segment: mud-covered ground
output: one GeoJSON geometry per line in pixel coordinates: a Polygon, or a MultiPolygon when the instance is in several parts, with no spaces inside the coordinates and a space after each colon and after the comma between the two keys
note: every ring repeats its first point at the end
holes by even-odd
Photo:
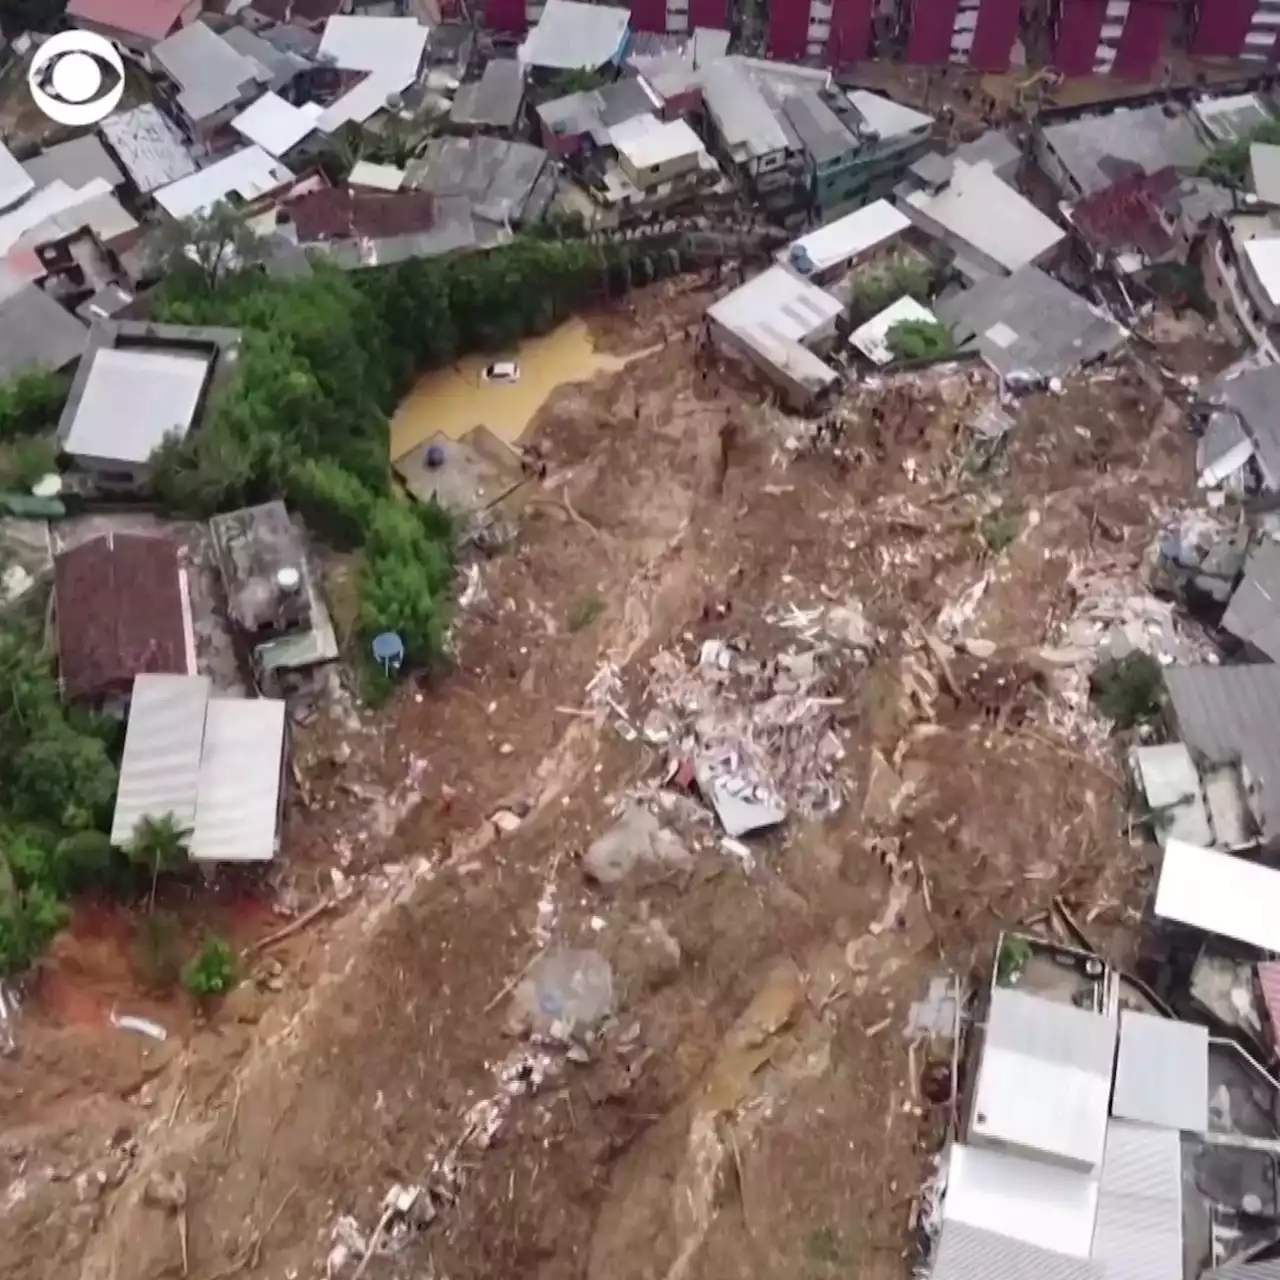
{"type": "MultiPolygon", "coordinates": [[[[1191,502],[1190,440],[1150,372],[1128,363],[1069,380],[1063,394],[1023,401],[1005,447],[988,457],[970,429],[993,389],[974,366],[854,388],[838,446],[807,447],[808,424],[779,415],[731,369],[700,375],[678,318],[698,306],[666,290],[602,325],[611,345],[668,343],[619,372],[557,393],[535,424],[550,464],[547,480],[510,502],[515,542],[478,568],[457,628],[457,670],[353,724],[324,720],[302,731],[278,889],[295,912],[332,897],[337,905],[249,963],[249,979],[217,1010],[138,1004],[108,927],[64,939],[20,1017],[20,1053],[0,1062],[0,1272],[14,1280],[155,1280],[162,1276],[351,1277],[391,1184],[425,1184],[438,1193],[433,1219],[369,1262],[365,1276],[633,1280],[904,1275],[910,1205],[945,1121],[902,1028],[932,974],[982,965],[998,932],[1061,896],[1098,932],[1123,929],[1144,891],[1145,859],[1128,839],[1118,765],[1080,694],[1081,674],[1047,661],[1091,576],[1136,583],[1142,555],[1169,509],[1191,502]],[[695,667],[706,639],[731,640],[748,659],[820,649],[838,812],[790,820],[735,854],[684,797],[663,821],[681,834],[689,861],[600,885],[586,878],[580,857],[636,787],[649,796],[666,773],[665,753],[586,692],[603,662],[617,668],[616,704],[636,727],[646,719],[654,657],[695,667]],[[595,950],[612,964],[615,1012],[571,1058],[512,1033],[510,994],[534,961],[563,947],[595,950]],[[855,652],[785,626],[785,610],[859,606],[875,639],[855,652]],[[160,1017],[173,1032],[163,1046],[109,1026],[105,1001],[160,1017]]],[[[1210,366],[1219,353],[1186,327],[1177,333],[1180,371],[1210,366]]],[[[255,917],[246,937],[283,923],[255,917]]]]}

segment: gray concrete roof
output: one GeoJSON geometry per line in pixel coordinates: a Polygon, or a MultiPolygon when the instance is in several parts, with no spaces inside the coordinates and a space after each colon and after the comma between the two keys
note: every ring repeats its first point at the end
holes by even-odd
{"type": "Polygon", "coordinates": [[[494,59],[487,64],[479,81],[462,85],[457,91],[450,114],[451,121],[456,125],[509,129],[517,123],[523,98],[523,75],[521,66],[513,60],[494,59]]]}
{"type": "Polygon", "coordinates": [[[1186,169],[1197,167],[1209,153],[1190,118],[1180,111],[1170,116],[1161,103],[1136,108],[1123,108],[1104,114],[1084,116],[1043,126],[1043,134],[1060,162],[1087,196],[1103,190],[1124,174],[1126,163],[1150,174],[1168,166],[1186,169]]]}
{"type": "Polygon", "coordinates": [[[1124,333],[1114,322],[1096,313],[1084,299],[1036,267],[1024,267],[1008,277],[992,277],[959,294],[938,299],[932,306],[940,321],[953,327],[961,341],[972,337],[980,354],[1003,376],[1019,372],[1033,372],[1047,377],[1064,375],[1089,359],[1111,352],[1123,341],[1124,333]]]}
{"type": "Polygon", "coordinates": [[[102,179],[115,188],[124,182],[124,175],[109,155],[97,135],[87,134],[52,146],[24,163],[23,168],[39,188],[59,179],[77,191],[96,179],[102,179]]]}
{"type": "Polygon", "coordinates": [[[813,162],[818,165],[840,158],[857,150],[859,144],[833,111],[815,90],[805,90],[787,97],[781,104],[781,109],[813,162]]]}
{"type": "Polygon", "coordinates": [[[726,59],[709,66],[703,74],[703,99],[714,123],[730,151],[742,148],[748,157],[757,157],[792,148],[799,142],[782,124],[770,103],[749,75],[734,60],[726,59]]]}
{"type": "Polygon", "coordinates": [[[88,327],[35,285],[24,285],[0,298],[0,380],[30,369],[59,370],[77,360],[83,352],[88,338],[88,327]]]}
{"type": "Polygon", "coordinates": [[[540,121],[558,134],[569,136],[590,135],[601,145],[607,144],[607,132],[613,126],[641,115],[653,114],[660,105],[640,78],[626,78],[597,89],[574,93],[542,104],[536,109],[540,121]]]}
{"type": "Polygon", "coordinates": [[[1280,366],[1265,366],[1245,370],[1232,377],[1220,377],[1202,390],[1200,408],[1209,410],[1203,448],[1207,463],[1225,455],[1241,438],[1242,433],[1252,440],[1264,469],[1275,482],[1280,482],[1280,366]]]}
{"type": "Polygon", "coordinates": [[[196,171],[197,165],[176,127],[154,104],[144,103],[138,107],[109,116],[99,125],[100,132],[120,160],[134,185],[142,194],[149,194],[196,171]]]}

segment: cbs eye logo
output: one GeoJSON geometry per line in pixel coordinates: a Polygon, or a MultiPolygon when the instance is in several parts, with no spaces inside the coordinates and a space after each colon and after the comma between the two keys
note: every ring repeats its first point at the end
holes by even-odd
{"type": "Polygon", "coordinates": [[[72,127],[96,125],[114,110],[122,98],[125,86],[123,59],[109,40],[95,34],[78,29],[54,34],[38,49],[28,72],[29,88],[36,106],[55,123],[72,127]]]}

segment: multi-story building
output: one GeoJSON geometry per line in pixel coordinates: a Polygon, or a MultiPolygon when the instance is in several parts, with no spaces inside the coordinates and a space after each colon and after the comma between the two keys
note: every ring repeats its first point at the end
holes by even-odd
{"type": "Polygon", "coordinates": [[[906,18],[908,34],[905,57],[908,61],[936,65],[952,62],[968,64],[985,71],[997,72],[1007,70],[1011,63],[1020,28],[1021,0],[904,0],[903,9],[906,18]]]}
{"type": "MultiPolygon", "coordinates": [[[[630,7],[631,28],[638,32],[679,34],[693,31],[699,27],[726,28],[728,19],[728,0],[632,0],[630,7]]],[[[545,0],[484,0],[483,8],[485,25],[496,31],[508,33],[521,33],[538,22],[545,6],[545,0]]]]}
{"type": "Polygon", "coordinates": [[[767,44],[770,57],[781,60],[813,62],[831,66],[853,63],[868,55],[877,0],[793,0],[792,3],[774,3],[769,9],[767,44]]]}
{"type": "Polygon", "coordinates": [[[1177,0],[1056,0],[1050,17],[1054,27],[1053,60],[1056,68],[1068,75],[1112,74],[1135,79],[1149,79],[1156,75],[1162,63],[1177,11],[1177,0]]]}
{"type": "Polygon", "coordinates": [[[1280,0],[1195,0],[1192,6],[1190,52],[1200,56],[1239,58],[1275,63],[1280,52],[1280,0]]]}

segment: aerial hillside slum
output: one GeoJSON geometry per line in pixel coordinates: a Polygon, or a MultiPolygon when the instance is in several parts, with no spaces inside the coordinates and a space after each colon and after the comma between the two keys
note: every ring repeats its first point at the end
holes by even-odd
{"type": "Polygon", "coordinates": [[[541,5],[77,0],[0,15],[0,1271],[19,1280],[275,1277],[607,1280],[866,1276],[870,1280],[1273,1280],[1280,1271],[1280,356],[1280,124],[1269,4],[963,4],[541,5]],[[56,126],[36,95],[59,87],[54,40],[99,35],[122,72],[101,120],[56,126]]]}

